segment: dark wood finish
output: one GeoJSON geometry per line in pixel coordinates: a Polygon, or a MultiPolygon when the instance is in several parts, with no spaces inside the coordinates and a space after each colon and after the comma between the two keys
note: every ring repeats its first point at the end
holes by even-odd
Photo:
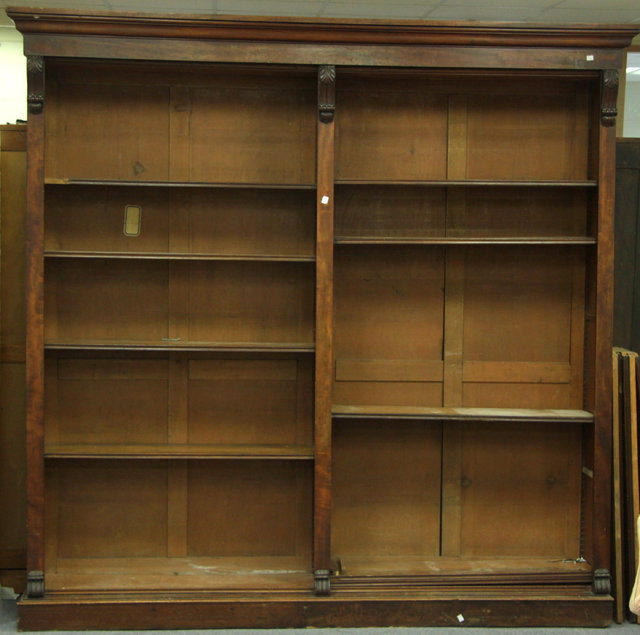
{"type": "MultiPolygon", "coordinates": [[[[79,64],[60,73],[57,66],[52,67],[47,84],[51,93],[46,114],[48,130],[45,172],[48,179],[93,181],[97,179],[152,182],[170,180],[203,183],[221,182],[308,185],[314,182],[313,117],[314,82],[309,72],[282,74],[266,70],[240,73],[227,69],[195,77],[185,86],[179,101],[170,87],[178,74],[151,73],[138,65],[131,65],[125,74],[119,73],[110,65],[100,65],[100,82],[96,81],[96,70],[79,64]],[[92,151],[96,144],[102,145],[104,151],[97,155],[92,151]],[[210,147],[225,148],[226,152],[210,152],[210,147]],[[213,112],[219,125],[209,125],[213,112]],[[109,143],[105,137],[105,130],[109,130],[109,143]]],[[[183,81],[194,73],[184,70],[183,81]]]]}
{"type": "Polygon", "coordinates": [[[184,550],[177,549],[171,533],[176,530],[167,521],[171,500],[171,478],[167,480],[167,469],[180,468],[182,462],[95,460],[56,461],[48,465],[49,500],[56,502],[47,507],[48,536],[47,541],[48,589],[135,589],[140,583],[151,589],[175,588],[177,579],[186,578],[179,586],[229,588],[237,583],[226,577],[251,576],[260,579],[259,570],[268,569],[275,585],[295,573],[300,577],[309,567],[311,526],[310,465],[304,461],[263,460],[239,461],[224,459],[212,461],[190,460],[186,466],[185,503],[187,507],[184,550]],[[115,542],[111,539],[115,532],[120,538],[115,542]],[[244,519],[240,528],[236,524],[239,518],[244,519]],[[213,498],[217,505],[206,504],[213,498]]]}
{"type": "Polygon", "coordinates": [[[120,354],[100,357],[65,353],[47,358],[46,455],[59,455],[66,447],[71,455],[123,453],[156,456],[164,453],[188,456],[220,454],[245,455],[251,447],[259,448],[259,455],[290,453],[296,448],[310,447],[312,437],[312,372],[310,360],[294,358],[251,359],[226,355],[212,358],[208,355],[176,353],[127,356],[120,354]],[[184,375],[177,386],[175,380],[177,369],[184,375]],[[174,413],[175,403],[184,404],[184,408],[174,413]],[[125,424],[135,419],[135,427],[125,424]]]}
{"type": "MultiPolygon", "coordinates": [[[[411,180],[376,180],[354,179],[336,179],[335,184],[340,185],[373,185],[439,187],[443,186],[460,187],[487,187],[491,188],[500,187],[547,187],[562,188],[566,187],[589,188],[598,186],[596,180],[528,180],[524,181],[508,179],[485,180],[481,179],[468,179],[458,180],[454,179],[421,181],[411,180]]],[[[69,181],[70,185],[74,181],[69,181]]]]}
{"type": "Polygon", "coordinates": [[[484,238],[364,238],[354,237],[336,238],[335,244],[426,244],[447,245],[480,245],[484,244],[493,245],[497,244],[532,245],[594,245],[598,242],[592,238],[578,238],[567,236],[555,238],[538,237],[530,238],[525,237],[499,238],[488,237],[484,238]]]}
{"type": "Polygon", "coordinates": [[[86,340],[79,341],[58,341],[45,343],[45,349],[52,350],[99,350],[164,351],[172,350],[181,351],[194,351],[265,352],[275,351],[284,353],[297,352],[313,353],[315,349],[314,344],[297,344],[286,342],[265,343],[261,342],[199,342],[191,343],[169,342],[162,344],[151,342],[126,342],[120,341],[114,344],[103,341],[86,340]]]}
{"type": "Polygon", "coordinates": [[[333,271],[334,191],[333,187],[335,127],[334,120],[336,70],[334,66],[322,66],[318,70],[317,178],[316,298],[315,428],[314,439],[316,453],[314,491],[314,554],[315,592],[325,596],[329,591],[328,577],[331,566],[330,530],[332,499],[332,431],[331,416],[333,363],[334,359],[333,298],[333,271]]]}
{"type": "Polygon", "coordinates": [[[517,403],[518,407],[535,408],[580,408],[582,404],[582,356],[576,349],[582,347],[584,274],[571,251],[561,248],[530,247],[516,254],[514,246],[489,251],[479,248],[466,249],[464,285],[464,354],[462,398],[460,405],[471,407],[509,407],[517,403]],[[516,306],[508,300],[516,294],[519,300],[516,306]],[[578,367],[578,375],[572,374],[572,364],[578,367]],[[522,253],[526,254],[526,261],[519,258],[522,253]],[[580,269],[576,277],[574,270],[576,266],[580,269]],[[572,337],[578,340],[572,346],[572,337]]]}
{"type": "Polygon", "coordinates": [[[27,627],[91,626],[88,601],[107,607],[118,626],[134,605],[140,612],[127,626],[237,626],[464,625],[605,624],[611,619],[609,532],[613,167],[616,73],[635,28],[285,19],[168,17],[12,9],[31,57],[33,161],[30,165],[30,317],[31,587],[20,611],[27,627]],[[47,63],[46,87],[38,73],[38,55],[47,63]]]}
{"type": "MultiPolygon", "coordinates": [[[[261,183],[223,183],[182,181],[152,181],[140,180],[136,181],[100,179],[77,179],[65,177],[61,178],[55,177],[44,177],[45,185],[73,185],[77,186],[88,185],[106,185],[110,187],[119,186],[128,187],[132,186],[141,187],[183,188],[254,189],[265,190],[272,189],[295,190],[315,190],[315,184],[301,184],[261,183]]],[[[596,184],[594,182],[582,184],[586,186],[596,184]]],[[[580,187],[581,183],[576,185],[580,187]]]]}
{"type": "Polygon", "coordinates": [[[631,350],[640,350],[640,276],[637,272],[637,266],[640,261],[637,256],[640,251],[640,235],[638,224],[640,216],[640,141],[633,139],[619,139],[616,145],[616,192],[615,215],[615,276],[614,341],[615,345],[631,350]]]}
{"type": "MultiPolygon", "coordinates": [[[[24,33],[25,45],[30,52],[48,57],[82,57],[86,58],[235,63],[314,64],[335,64],[338,59],[346,66],[387,66],[417,68],[423,65],[426,57],[433,68],[449,68],[459,66],[478,69],[487,68],[576,70],[581,69],[588,71],[621,66],[624,60],[620,51],[597,48],[551,49],[534,47],[446,46],[394,45],[386,49],[364,45],[319,45],[301,43],[269,42],[267,48],[263,42],[204,40],[196,42],[179,39],[148,38],[141,50],[139,37],[114,38],[107,36],[82,39],[72,36],[49,34],[44,35],[24,33]]],[[[562,30],[565,37],[569,28],[563,25],[562,30]]],[[[624,38],[630,42],[633,31],[624,38]]]]}
{"type": "Polygon", "coordinates": [[[555,423],[570,422],[593,423],[593,414],[585,411],[573,410],[514,409],[504,408],[462,408],[458,407],[428,408],[401,406],[382,407],[378,406],[333,406],[333,417],[346,419],[355,418],[422,419],[453,421],[478,421],[543,422],[555,423]]]}
{"type": "MultiPolygon", "coordinates": [[[[470,424],[462,425],[459,480],[462,484],[460,507],[461,511],[459,555],[463,557],[541,557],[574,560],[580,557],[580,535],[575,530],[580,521],[580,429],[576,424],[552,428],[530,425],[515,426],[501,423],[485,424],[470,424]],[[514,480],[508,489],[502,490],[503,483],[514,480]]],[[[443,525],[443,532],[451,530],[443,525]]]]}
{"type": "Polygon", "coordinates": [[[613,594],[615,601],[614,618],[617,623],[623,622],[626,609],[625,605],[626,595],[624,591],[623,544],[623,503],[622,496],[623,480],[622,471],[623,467],[620,407],[620,374],[618,353],[620,349],[614,347],[612,357],[612,437],[613,467],[612,471],[613,485],[612,497],[613,501],[613,549],[614,553],[613,564],[614,583],[613,588],[613,594]]]}
{"type": "MultiPolygon", "coordinates": [[[[44,238],[44,170],[45,118],[41,107],[29,107],[27,135],[28,160],[27,165],[26,218],[26,439],[27,477],[27,572],[44,571],[44,462],[43,454],[44,432],[44,355],[43,286],[44,264],[43,254],[44,238]]],[[[36,94],[44,88],[44,60],[33,59],[28,74],[28,93],[36,94]]],[[[27,595],[30,590],[27,584],[27,595]]]]}
{"type": "Polygon", "coordinates": [[[603,126],[615,126],[617,115],[617,98],[619,82],[618,70],[605,70],[602,75],[601,102],[601,121],[603,126]]]}
{"type": "Polygon", "coordinates": [[[46,310],[45,338],[48,343],[74,342],[78,344],[100,342],[113,345],[122,342],[145,344],[223,342],[252,342],[305,344],[313,341],[313,291],[310,266],[304,263],[270,262],[176,262],[177,283],[188,296],[188,321],[174,334],[169,333],[168,325],[176,310],[169,305],[170,275],[172,269],[169,262],[141,260],[132,265],[121,259],[112,260],[87,259],[80,270],[73,259],[48,260],[46,267],[48,282],[45,286],[46,310]],[[248,316],[242,322],[236,318],[240,315],[248,316]],[[225,297],[225,306],[218,301],[225,297]]]}
{"type": "Polygon", "coordinates": [[[314,458],[313,448],[309,446],[247,445],[238,445],[231,447],[227,445],[200,445],[195,447],[188,445],[135,445],[131,446],[121,445],[109,445],[89,446],[82,445],[46,445],[45,450],[45,457],[61,459],[76,458],[80,459],[85,458],[175,459],[179,458],[208,459],[270,459],[309,460],[314,458]]]}
{"type": "Polygon", "coordinates": [[[0,412],[0,479],[3,483],[3,512],[0,517],[0,585],[23,592],[26,582],[26,478],[24,425],[25,409],[25,329],[24,320],[25,300],[24,289],[25,275],[24,250],[26,175],[26,126],[22,124],[0,126],[0,179],[2,188],[0,196],[1,247],[0,284],[0,388],[2,408],[0,412]]]}
{"type": "Polygon", "coordinates": [[[186,189],[182,191],[160,187],[119,187],[82,185],[75,187],[46,187],[47,233],[45,239],[45,255],[127,257],[204,259],[269,260],[314,260],[314,195],[310,192],[275,189],[186,189]],[[123,231],[124,208],[131,203],[141,208],[140,235],[126,236],[123,231]]]}
{"type": "Polygon", "coordinates": [[[104,12],[81,13],[71,10],[48,10],[10,7],[7,12],[22,33],[57,33],[80,35],[105,35],[159,37],[179,37],[209,39],[229,39],[271,41],[303,41],[319,43],[422,44],[470,45],[474,46],[515,44],[521,46],[571,47],[590,46],[620,48],[627,46],[636,32],[632,25],[616,25],[612,26],[576,25],[569,29],[564,25],[545,24],[456,22],[445,23],[403,20],[388,21],[328,19],[319,20],[300,18],[273,18],[221,16],[206,19],[186,16],[173,16],[133,13],[116,15],[104,12]]]}
{"type": "Polygon", "coordinates": [[[44,60],[42,56],[38,55],[31,55],[27,57],[27,67],[28,87],[27,102],[29,114],[41,114],[44,102],[44,60]]]}
{"type": "Polygon", "coordinates": [[[442,429],[439,423],[408,421],[389,426],[385,421],[361,421],[339,426],[334,432],[332,540],[332,556],[340,562],[341,574],[351,575],[351,560],[368,558],[374,561],[366,570],[370,576],[379,566],[383,575],[388,567],[398,566],[403,557],[411,556],[423,562],[436,561],[439,554],[440,526],[438,509],[440,504],[441,442],[442,429]]]}
{"type": "Polygon", "coordinates": [[[486,592],[482,598],[461,595],[460,588],[443,589],[436,595],[433,590],[419,594],[413,591],[410,598],[376,594],[353,594],[316,599],[305,593],[297,595],[272,593],[255,599],[212,597],[199,599],[196,593],[190,593],[188,598],[180,600],[178,612],[174,604],[161,600],[131,598],[127,601],[99,594],[75,597],[67,595],[36,602],[22,602],[19,627],[24,630],[46,630],[52,622],[66,629],[84,629],[115,628],[123,623],[139,629],[153,629],[189,627],[202,629],[235,627],[252,628],[258,623],[265,627],[345,627],[406,626],[423,627],[425,623],[437,626],[461,626],[456,615],[463,615],[465,625],[514,627],[527,626],[607,626],[611,620],[611,604],[607,599],[585,594],[581,587],[550,586],[541,598],[542,588],[534,587],[498,587],[486,592]]]}
{"type": "MultiPolygon", "coordinates": [[[[593,486],[594,508],[599,512],[593,516],[593,561],[594,569],[611,570],[610,552],[611,536],[611,430],[612,404],[610,399],[612,380],[610,353],[613,343],[613,273],[614,229],[613,222],[615,191],[615,127],[601,121],[599,132],[599,173],[597,248],[597,301],[595,309],[595,397],[594,410],[596,427],[594,449],[593,486]]],[[[612,85],[607,90],[615,90],[612,85]]]]}

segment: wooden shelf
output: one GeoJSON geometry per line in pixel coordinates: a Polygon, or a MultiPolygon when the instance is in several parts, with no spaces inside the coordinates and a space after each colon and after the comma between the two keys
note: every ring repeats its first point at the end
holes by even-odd
{"type": "Polygon", "coordinates": [[[87,339],[79,341],[62,340],[45,342],[45,350],[94,350],[117,351],[166,351],[241,352],[287,352],[313,353],[316,346],[312,343],[264,342],[178,342],[171,341],[161,342],[156,341],[142,342],[129,341],[113,342],[102,340],[91,340],[87,339]]]}
{"type": "Polygon", "coordinates": [[[65,444],[45,445],[45,457],[52,459],[240,459],[244,460],[259,459],[313,460],[314,456],[313,448],[309,446],[277,445],[180,445],[176,444],[132,445],[117,444],[109,445],[65,444]]]}
{"type": "MultiPolygon", "coordinates": [[[[403,180],[379,180],[335,179],[335,185],[362,185],[450,187],[597,187],[597,180],[513,180],[483,180],[479,179],[459,180],[429,180],[425,181],[403,180]]],[[[251,189],[274,189],[313,190],[317,188],[315,184],[254,183],[197,182],[175,181],[145,181],[46,177],[44,181],[45,185],[86,185],[109,186],[146,187],[212,188],[251,189]]]]}
{"type": "Polygon", "coordinates": [[[596,180],[492,180],[477,179],[455,180],[428,180],[424,181],[412,180],[370,180],[348,179],[336,179],[335,185],[363,185],[414,186],[437,187],[597,187],[598,183],[596,180]]]}
{"type": "Polygon", "coordinates": [[[200,188],[255,189],[279,189],[302,190],[312,190],[316,189],[315,184],[248,183],[200,182],[158,181],[141,181],[102,179],[63,178],[49,177],[44,179],[45,185],[93,185],[100,186],[157,187],[200,188]]]}
{"type": "Polygon", "coordinates": [[[312,576],[295,557],[274,555],[254,556],[243,555],[233,559],[222,556],[163,556],[99,558],[81,557],[59,558],[57,570],[50,574],[50,586],[48,591],[55,595],[56,589],[65,594],[69,591],[89,591],[95,602],[95,593],[102,595],[110,590],[126,589],[132,592],[141,589],[168,590],[175,593],[177,579],[181,580],[178,595],[185,593],[189,595],[219,591],[241,591],[249,588],[258,592],[271,592],[279,590],[284,592],[303,591],[307,593],[313,583],[312,576]],[[100,576],[95,575],[94,571],[100,571],[100,576]]]}
{"type": "Polygon", "coordinates": [[[170,253],[166,252],[126,252],[104,251],[75,251],[49,250],[44,252],[45,258],[74,258],[97,259],[131,259],[154,260],[175,260],[222,261],[256,261],[279,262],[315,262],[315,255],[237,254],[170,253]]]}
{"type": "Polygon", "coordinates": [[[583,559],[555,559],[539,557],[452,558],[448,557],[435,557],[431,559],[420,556],[352,556],[340,560],[341,571],[334,580],[338,585],[341,581],[348,584],[348,578],[377,576],[379,584],[389,583],[393,575],[416,576],[415,582],[422,585],[450,583],[456,580],[461,583],[477,577],[479,580],[485,576],[491,576],[481,581],[485,583],[490,581],[494,584],[513,579],[519,575],[556,576],[566,576],[566,581],[577,582],[576,578],[582,582],[588,582],[593,567],[583,559]]]}
{"type": "Polygon", "coordinates": [[[584,423],[593,423],[594,415],[590,412],[578,410],[483,408],[423,407],[401,406],[351,406],[337,405],[332,407],[332,418],[337,419],[399,419],[422,420],[455,421],[487,421],[523,423],[532,422],[559,423],[567,422],[584,423]]]}
{"type": "Polygon", "coordinates": [[[333,242],[337,245],[418,245],[422,244],[445,245],[593,245],[597,244],[596,239],[591,237],[574,237],[570,236],[562,237],[481,237],[473,238],[451,237],[345,237],[336,237],[333,242]]]}

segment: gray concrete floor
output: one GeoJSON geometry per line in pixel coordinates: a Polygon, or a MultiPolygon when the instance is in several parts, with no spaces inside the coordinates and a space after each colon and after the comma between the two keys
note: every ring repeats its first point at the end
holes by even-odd
{"type": "MultiPolygon", "coordinates": [[[[158,631],[84,631],[88,635],[92,633],[101,634],[112,632],[117,633],[133,633],[140,632],[146,635],[156,634],[161,635],[168,635],[172,633],[187,635],[198,635],[199,633],[235,635],[304,635],[369,635],[429,635],[451,631],[460,630],[455,628],[424,627],[426,628],[391,628],[331,629],[296,629],[266,630],[254,629],[222,630],[158,631]]],[[[599,632],[613,633],[615,635],[633,634],[640,635],[640,625],[626,623],[621,625],[614,624],[606,629],[556,628],[473,628],[473,635],[504,635],[508,633],[531,635],[557,633],[561,635],[571,635],[588,634],[595,635],[599,632]]],[[[11,600],[2,600],[0,610],[0,634],[9,633],[17,633],[17,615],[16,602],[11,600]]],[[[71,633],[67,631],[50,631],[58,634],[71,633]]]]}

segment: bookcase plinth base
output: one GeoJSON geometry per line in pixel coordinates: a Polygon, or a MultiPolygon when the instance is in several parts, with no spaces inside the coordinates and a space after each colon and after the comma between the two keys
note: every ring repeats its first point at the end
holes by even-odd
{"type": "Polygon", "coordinates": [[[40,599],[26,599],[19,603],[19,630],[148,629],[168,629],[351,627],[485,626],[510,627],[543,626],[604,627],[612,622],[612,596],[596,596],[585,587],[566,589],[535,587],[514,587],[484,590],[479,586],[466,589],[443,588],[420,591],[415,589],[399,590],[392,593],[336,592],[324,597],[313,596],[312,591],[281,594],[245,594],[240,598],[227,594],[173,594],[168,593],[86,594],[49,593],[40,599]]]}

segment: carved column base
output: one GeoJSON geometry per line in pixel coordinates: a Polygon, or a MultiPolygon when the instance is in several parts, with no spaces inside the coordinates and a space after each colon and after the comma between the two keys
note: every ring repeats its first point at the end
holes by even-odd
{"type": "Polygon", "coordinates": [[[600,595],[607,595],[611,594],[611,576],[609,571],[605,569],[598,569],[594,571],[594,575],[593,590],[595,594],[600,595]]]}
{"type": "Polygon", "coordinates": [[[28,598],[42,598],[44,595],[44,571],[29,571],[27,575],[26,594],[28,598]]]}
{"type": "Polygon", "coordinates": [[[330,594],[330,572],[327,570],[316,570],[314,573],[314,591],[315,595],[326,596],[330,594]]]}

